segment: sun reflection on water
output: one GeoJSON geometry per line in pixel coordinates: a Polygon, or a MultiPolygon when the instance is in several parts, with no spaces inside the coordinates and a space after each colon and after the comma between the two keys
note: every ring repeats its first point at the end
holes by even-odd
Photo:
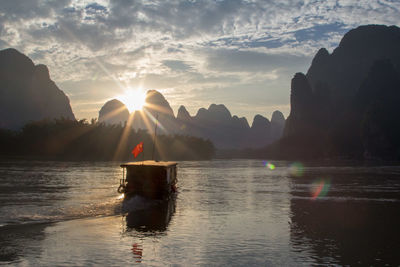
{"type": "Polygon", "coordinates": [[[289,173],[293,176],[300,177],[302,176],[304,171],[304,167],[302,163],[298,162],[293,162],[289,167],[289,173]]]}

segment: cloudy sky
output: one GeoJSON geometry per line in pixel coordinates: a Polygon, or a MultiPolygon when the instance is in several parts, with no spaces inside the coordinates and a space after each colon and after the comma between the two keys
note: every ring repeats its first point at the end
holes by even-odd
{"type": "Polygon", "coordinates": [[[121,0],[104,1],[42,0],[2,0],[0,7],[0,49],[14,47],[31,58],[37,64],[42,63],[49,67],[52,80],[69,96],[73,110],[77,118],[97,118],[99,109],[108,100],[123,93],[126,88],[156,89],[163,93],[176,113],[179,105],[185,105],[193,116],[200,107],[207,107],[212,103],[224,103],[234,115],[247,117],[250,124],[255,114],[260,114],[269,118],[274,110],[280,110],[287,116],[289,111],[290,80],[296,72],[306,72],[314,54],[323,46],[331,52],[338,44],[342,36],[350,29],[363,24],[373,24],[400,25],[400,0],[377,0],[295,1],[224,0],[211,1],[145,0],[141,1],[121,0]]]}

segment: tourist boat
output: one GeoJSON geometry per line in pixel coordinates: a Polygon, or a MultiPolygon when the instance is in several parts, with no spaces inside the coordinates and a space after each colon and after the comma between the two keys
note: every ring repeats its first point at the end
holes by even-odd
{"type": "Polygon", "coordinates": [[[172,193],[176,191],[177,175],[177,162],[161,161],[148,160],[146,161],[131,162],[120,164],[121,168],[123,168],[123,177],[120,181],[120,185],[118,189],[118,193],[124,193],[126,198],[134,195],[138,195],[154,199],[159,199],[168,198],[172,193]],[[125,174],[125,169],[126,171],[126,177],[125,174]]]}

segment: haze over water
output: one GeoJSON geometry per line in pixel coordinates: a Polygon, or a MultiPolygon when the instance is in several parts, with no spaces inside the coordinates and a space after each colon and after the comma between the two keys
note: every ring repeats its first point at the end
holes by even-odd
{"type": "Polygon", "coordinates": [[[107,162],[101,163],[42,162],[17,161],[0,163],[0,226],[0,261],[7,264],[52,266],[61,265],[86,266],[95,264],[120,266],[127,264],[135,264],[163,266],[172,264],[183,265],[275,266],[346,265],[378,266],[399,264],[400,256],[393,252],[399,251],[400,166],[360,166],[352,163],[321,167],[322,164],[293,164],[289,162],[264,162],[259,160],[216,161],[180,162],[178,166],[178,195],[166,202],[149,202],[137,197],[125,205],[116,190],[122,173],[118,163],[107,162]]]}

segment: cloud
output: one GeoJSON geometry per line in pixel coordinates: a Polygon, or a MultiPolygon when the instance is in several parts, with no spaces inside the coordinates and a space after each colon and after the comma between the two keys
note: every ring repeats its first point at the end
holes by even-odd
{"type": "Polygon", "coordinates": [[[301,42],[311,40],[319,40],[323,38],[327,38],[333,32],[338,32],[342,34],[343,34],[349,30],[348,26],[347,28],[343,23],[337,23],[336,21],[336,23],[320,25],[315,25],[309,28],[298,30],[294,32],[294,37],[295,37],[297,41],[301,42]]]}
{"type": "Polygon", "coordinates": [[[176,71],[180,72],[185,71],[191,71],[192,69],[192,67],[190,65],[183,61],[175,60],[164,60],[163,63],[166,67],[170,68],[172,71],[176,71]]]}
{"type": "Polygon", "coordinates": [[[252,117],[251,105],[257,113],[264,108],[269,110],[277,106],[287,107],[289,100],[290,80],[296,71],[306,72],[313,56],[321,46],[331,51],[336,47],[345,32],[362,24],[378,24],[399,25],[400,2],[385,0],[357,1],[347,0],[294,0],[290,1],[254,0],[203,0],[193,1],[173,0],[169,1],[157,0],[148,1],[130,0],[85,0],[79,1],[65,0],[2,1],[0,8],[0,48],[12,46],[31,57],[35,62],[48,65],[53,80],[70,96],[74,111],[80,117],[96,117],[97,113],[87,113],[98,103],[117,94],[121,87],[132,86],[162,90],[174,108],[186,103],[192,110],[209,105],[211,101],[229,102],[237,115],[252,117]],[[94,104],[88,107],[81,104],[90,102],[93,97],[94,104]]]}
{"type": "Polygon", "coordinates": [[[210,53],[208,60],[208,68],[214,70],[224,72],[249,72],[253,73],[258,72],[269,72],[274,70],[296,66],[298,67],[303,66],[309,61],[308,57],[286,54],[270,54],[251,51],[242,51],[231,49],[219,49],[210,53]]]}

